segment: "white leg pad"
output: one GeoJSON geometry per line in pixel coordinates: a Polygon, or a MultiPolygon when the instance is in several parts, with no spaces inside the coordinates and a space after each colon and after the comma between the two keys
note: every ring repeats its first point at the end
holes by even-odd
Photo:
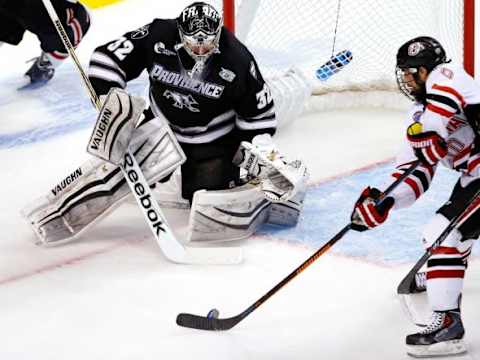
{"type": "Polygon", "coordinates": [[[252,235],[261,224],[265,223],[268,218],[271,203],[267,201],[258,187],[250,184],[245,185],[232,189],[227,190],[209,191],[202,190],[195,192],[192,204],[189,221],[189,227],[187,239],[190,241],[231,241],[243,239],[252,235]]]}
{"type": "MultiPolygon", "coordinates": [[[[54,245],[71,241],[90,226],[107,215],[131,193],[119,167],[99,159],[91,159],[79,167],[58,184],[54,186],[48,194],[33,202],[22,210],[22,214],[29,222],[37,236],[37,245],[54,245]]],[[[131,147],[132,152],[140,165],[149,184],[153,183],[166,176],[183,163],[185,157],[179,146],[177,141],[164,119],[157,118],[137,129],[131,147]]]]}

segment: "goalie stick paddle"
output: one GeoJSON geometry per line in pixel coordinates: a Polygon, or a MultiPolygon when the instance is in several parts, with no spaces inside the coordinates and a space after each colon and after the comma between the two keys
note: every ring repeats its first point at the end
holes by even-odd
{"type": "Polygon", "coordinates": [[[342,70],[345,66],[349,64],[353,58],[353,53],[349,50],[343,50],[336,54],[331,57],[326,63],[321,66],[316,71],[316,77],[321,81],[326,81],[332,76],[342,70]]]}
{"type": "Polygon", "coordinates": [[[472,198],[463,212],[462,212],[453,218],[450,223],[443,231],[432,245],[417,262],[400,283],[397,288],[397,294],[404,295],[412,294],[415,287],[415,275],[428,260],[434,249],[441,245],[444,240],[445,240],[452,230],[462,223],[475,211],[480,208],[480,189],[472,198]]]}
{"type": "MultiPolygon", "coordinates": [[[[242,249],[237,247],[213,248],[203,248],[185,247],[176,239],[171,229],[166,222],[165,217],[153,195],[142,171],[135,158],[128,150],[124,156],[130,160],[120,167],[129,186],[146,219],[150,229],[163,253],[166,258],[172,262],[186,264],[203,264],[218,265],[223,264],[227,265],[240,263],[243,257],[242,249]],[[141,184],[150,201],[148,208],[143,204],[135,189],[135,182],[128,176],[126,168],[127,164],[137,174],[136,182],[141,184]],[[151,218],[160,220],[154,224],[151,218]]],[[[101,107],[99,99],[90,81],[84,71],[76,55],[73,47],[64,28],[60,21],[56,12],[50,0],[42,0],[51,20],[59,35],[66,49],[76,66],[88,91],[91,100],[99,111],[101,107]]]]}
{"type": "MultiPolygon", "coordinates": [[[[187,313],[181,313],[177,315],[176,322],[179,326],[203,330],[214,330],[218,331],[231,329],[264,303],[279,290],[313,263],[322,255],[326,252],[346,234],[351,228],[351,224],[348,224],[331,239],[280,282],[259,299],[238,315],[228,318],[218,318],[219,311],[213,308],[206,317],[187,313]]],[[[376,203],[378,205],[407,177],[416,169],[420,162],[415,160],[407,170],[386,189],[376,203]]]]}

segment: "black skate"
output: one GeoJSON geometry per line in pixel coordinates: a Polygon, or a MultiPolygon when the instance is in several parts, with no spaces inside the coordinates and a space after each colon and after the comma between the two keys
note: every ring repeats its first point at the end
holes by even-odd
{"type": "Polygon", "coordinates": [[[463,338],[465,333],[459,310],[454,310],[443,312],[434,312],[431,323],[421,332],[406,336],[407,352],[411,356],[420,358],[452,355],[465,353],[467,350],[463,338]]]}
{"type": "Polygon", "coordinates": [[[41,52],[43,53],[37,58],[33,60],[35,60],[33,64],[30,68],[25,74],[26,77],[29,77],[30,83],[23,87],[22,89],[32,88],[36,88],[45,85],[54,75],[55,70],[52,64],[48,59],[45,53],[41,52]]]}

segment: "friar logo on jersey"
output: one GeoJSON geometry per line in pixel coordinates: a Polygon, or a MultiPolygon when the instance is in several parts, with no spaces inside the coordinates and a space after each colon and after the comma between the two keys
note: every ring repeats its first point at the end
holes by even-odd
{"type": "Polygon", "coordinates": [[[226,69],[222,67],[220,73],[219,71],[219,76],[226,81],[231,82],[235,79],[236,75],[233,71],[226,69]]]}
{"type": "Polygon", "coordinates": [[[141,39],[145,37],[149,34],[149,29],[148,31],[149,25],[145,25],[138,29],[133,32],[131,36],[132,39],[137,39],[135,40],[141,39]]]}
{"type": "Polygon", "coordinates": [[[154,46],[154,52],[162,55],[171,56],[176,56],[176,53],[173,51],[166,49],[165,44],[162,42],[157,42],[154,46]]]}
{"type": "Polygon", "coordinates": [[[173,99],[174,103],[173,102],[173,106],[177,108],[182,109],[186,108],[188,110],[192,112],[200,112],[200,110],[194,106],[199,104],[195,100],[192,95],[187,95],[181,94],[177,92],[166,90],[163,95],[165,98],[169,99],[173,99]]]}

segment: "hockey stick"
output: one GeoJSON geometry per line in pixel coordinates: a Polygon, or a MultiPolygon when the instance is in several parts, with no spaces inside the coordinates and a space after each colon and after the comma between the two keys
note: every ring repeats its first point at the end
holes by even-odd
{"type": "Polygon", "coordinates": [[[412,294],[415,287],[415,275],[427,261],[431,255],[434,249],[440,246],[450,233],[455,228],[466,220],[472,213],[480,207],[480,189],[472,198],[463,212],[454,217],[450,222],[450,223],[442,232],[432,245],[417,262],[400,283],[397,288],[397,294],[404,295],[412,294]]]}
{"type": "MultiPolygon", "coordinates": [[[[123,174],[156,240],[163,253],[167,259],[175,263],[194,264],[236,264],[242,262],[242,248],[202,248],[184,247],[175,237],[171,229],[168,225],[165,217],[160,207],[152,194],[149,186],[142,171],[135,158],[128,150],[124,157],[125,162],[120,167],[123,174]],[[135,184],[139,184],[143,187],[145,195],[152,199],[147,206],[143,204],[135,189],[135,184]],[[132,171],[136,173],[136,177],[128,176],[128,171],[132,171]]],[[[99,111],[101,107],[99,99],[90,81],[84,71],[76,55],[73,47],[63,26],[60,21],[56,12],[50,0],[42,0],[45,7],[65,47],[76,66],[88,91],[91,100],[99,111]]]]}
{"type": "MultiPolygon", "coordinates": [[[[181,313],[177,315],[176,321],[177,325],[190,328],[205,330],[228,330],[232,328],[259,307],[284,286],[317,260],[322,255],[326,252],[346,234],[351,228],[351,224],[348,224],[331,239],[280,282],[259,299],[238,315],[228,318],[218,319],[219,311],[216,309],[211,309],[206,317],[187,313],[181,313]]],[[[376,201],[376,205],[381,204],[386,197],[414,171],[420,162],[416,161],[411,164],[411,166],[383,192],[381,197],[376,201]]]]}

